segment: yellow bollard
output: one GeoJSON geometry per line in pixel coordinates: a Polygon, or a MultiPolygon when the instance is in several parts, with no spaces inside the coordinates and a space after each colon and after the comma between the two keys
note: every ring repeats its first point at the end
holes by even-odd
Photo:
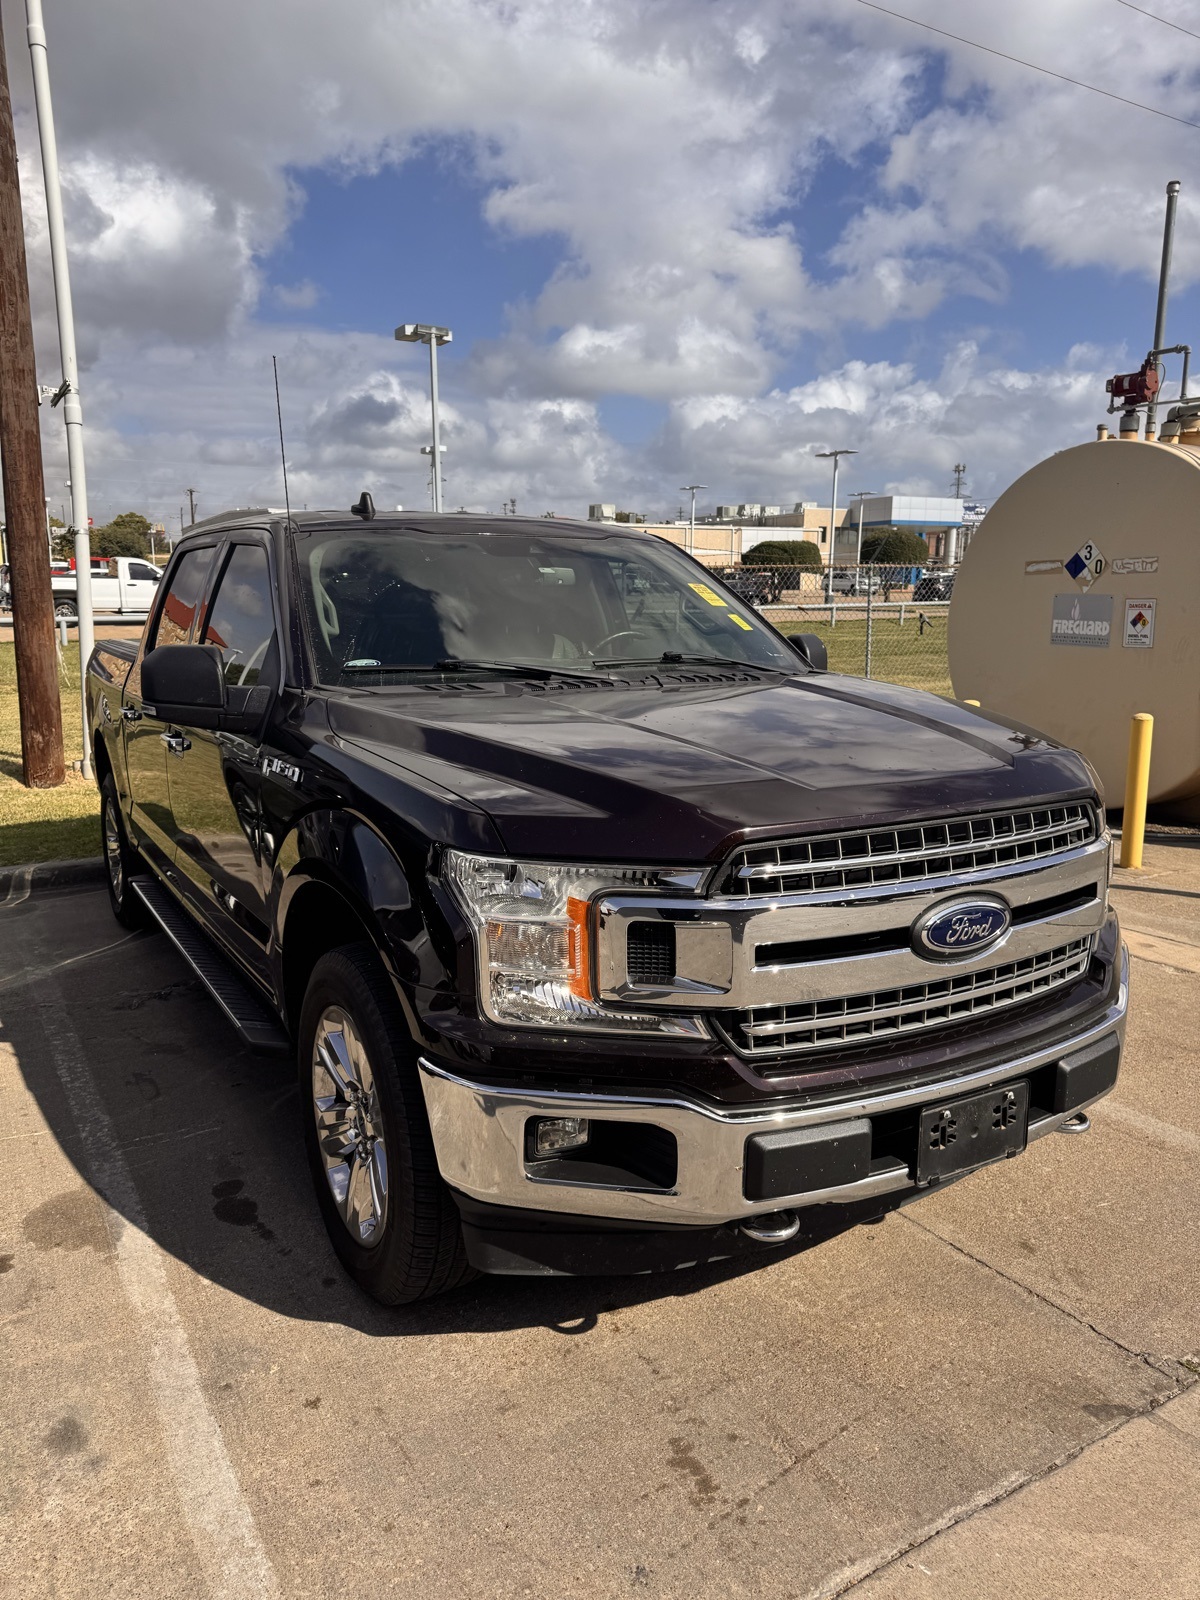
{"type": "Polygon", "coordinates": [[[1142,867],[1149,775],[1153,729],[1153,716],[1145,712],[1134,715],[1131,723],[1120,858],[1120,868],[1136,869],[1142,867]]]}

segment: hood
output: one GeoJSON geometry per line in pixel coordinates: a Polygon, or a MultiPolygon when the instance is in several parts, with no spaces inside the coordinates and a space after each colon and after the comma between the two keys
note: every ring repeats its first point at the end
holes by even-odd
{"type": "Polygon", "coordinates": [[[1044,738],[954,702],[895,686],[824,674],[799,678],[621,688],[501,683],[333,695],[327,705],[333,735],[406,772],[454,793],[488,813],[511,854],[527,857],[693,863],[719,858],[738,838],[851,822],[871,824],[898,817],[975,811],[1034,800],[1090,794],[1093,789],[1081,758],[1044,738]]]}

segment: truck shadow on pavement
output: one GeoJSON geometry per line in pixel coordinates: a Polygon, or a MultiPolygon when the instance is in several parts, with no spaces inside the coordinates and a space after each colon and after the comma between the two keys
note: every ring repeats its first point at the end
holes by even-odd
{"type": "MultiPolygon", "coordinates": [[[[818,1220],[819,1233],[719,1263],[650,1275],[598,1278],[482,1278],[443,1298],[407,1308],[384,1308],[369,1300],[344,1273],[326,1237],[312,1191],[299,1122],[299,1099],[292,1062],[249,1054],[165,938],[151,933],[122,938],[101,891],[40,892],[2,914],[0,930],[0,1040],[11,1049],[41,1116],[82,1177],[120,1213],[119,1185],[105,1185],[94,1160],[97,1139],[129,1174],[149,1234],[165,1253],[202,1278],[287,1318],[340,1323],[379,1338],[543,1328],[570,1337],[588,1333],[605,1314],[648,1302],[695,1294],[803,1251],[858,1223],[835,1215],[818,1220]],[[85,1140],[78,1124],[80,1081],[89,1086],[103,1112],[85,1140]]],[[[75,1249],[69,1198],[24,1221],[19,1250],[75,1249]]]]}

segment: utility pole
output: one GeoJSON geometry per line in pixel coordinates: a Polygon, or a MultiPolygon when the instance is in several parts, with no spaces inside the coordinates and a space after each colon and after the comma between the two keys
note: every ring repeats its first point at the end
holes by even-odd
{"type": "Polygon", "coordinates": [[[962,463],[958,463],[953,467],[954,479],[954,498],[962,499],[963,481],[966,470],[966,464],[962,463]]]}
{"type": "Polygon", "coordinates": [[[90,543],[81,400],[79,390],[73,312],[58,159],[49,80],[46,37],[42,16],[42,0],[26,0],[27,30],[43,169],[48,230],[59,336],[62,382],[50,402],[63,405],[71,494],[71,515],[76,571],[77,626],[80,666],[80,708],[83,748],[81,768],[85,779],[92,776],[85,676],[94,643],[90,543]]]}
{"type": "MultiPolygon", "coordinates": [[[[189,488],[185,491],[189,499],[189,525],[194,525],[195,521],[195,500],[196,490],[193,488],[189,488]]],[[[181,512],[181,529],[182,527],[182,510],[181,512]]]]}
{"type": "Polygon", "coordinates": [[[38,409],[38,388],[32,330],[20,188],[6,60],[0,29],[0,455],[6,516],[24,782],[33,789],[59,786],[65,779],[62,721],[55,646],[49,548],[45,533],[45,502],[38,409]]]}

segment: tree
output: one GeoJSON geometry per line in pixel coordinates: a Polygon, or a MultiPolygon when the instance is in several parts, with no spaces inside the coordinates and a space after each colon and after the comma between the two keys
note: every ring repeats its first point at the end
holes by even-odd
{"type": "Polygon", "coordinates": [[[889,564],[906,567],[922,567],[928,565],[930,559],[929,548],[924,538],[910,530],[895,529],[864,535],[861,551],[861,562],[872,565],[889,564]]]}
{"type": "Polygon", "coordinates": [[[91,539],[92,554],[108,557],[147,557],[150,553],[150,522],[141,514],[134,512],[124,512],[115,517],[110,523],[94,530],[91,539]]]}
{"type": "Polygon", "coordinates": [[[818,568],[823,564],[818,544],[808,540],[766,540],[755,545],[743,555],[743,564],[754,566],[766,565],[809,568],[818,568]]]}

